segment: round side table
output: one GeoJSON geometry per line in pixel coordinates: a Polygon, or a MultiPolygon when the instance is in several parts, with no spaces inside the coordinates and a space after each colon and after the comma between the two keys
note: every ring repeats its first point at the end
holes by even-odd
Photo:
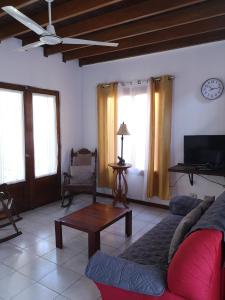
{"type": "Polygon", "coordinates": [[[118,202],[123,204],[125,208],[128,208],[126,194],[127,196],[128,189],[128,185],[125,176],[126,172],[127,174],[127,169],[131,167],[133,165],[129,164],[121,165],[113,163],[109,164],[109,165],[113,170],[114,176],[114,180],[113,184],[112,193],[114,197],[113,204],[115,207],[118,202]]]}

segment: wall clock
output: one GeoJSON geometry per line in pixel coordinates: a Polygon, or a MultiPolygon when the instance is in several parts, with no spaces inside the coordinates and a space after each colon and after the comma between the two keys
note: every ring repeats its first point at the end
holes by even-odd
{"type": "Polygon", "coordinates": [[[222,81],[216,78],[211,78],[209,79],[208,79],[203,83],[201,88],[201,92],[204,97],[209,100],[214,100],[218,98],[222,95],[224,88],[222,81]]]}

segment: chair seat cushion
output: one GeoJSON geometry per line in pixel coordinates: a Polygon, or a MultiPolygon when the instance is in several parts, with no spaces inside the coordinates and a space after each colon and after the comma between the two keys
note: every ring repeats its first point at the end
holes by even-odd
{"type": "Polygon", "coordinates": [[[91,184],[93,181],[93,169],[91,165],[75,166],[74,165],[70,167],[70,175],[73,177],[70,179],[70,183],[71,185],[76,184],[82,184],[86,185],[87,184],[91,184]]]}

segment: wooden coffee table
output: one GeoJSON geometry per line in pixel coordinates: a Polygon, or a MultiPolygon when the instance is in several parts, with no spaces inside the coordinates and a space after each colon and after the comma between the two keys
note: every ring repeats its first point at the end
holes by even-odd
{"type": "Polygon", "coordinates": [[[63,248],[62,229],[62,225],[66,226],[88,233],[88,254],[90,258],[96,251],[100,249],[100,232],[120,219],[125,217],[125,232],[128,237],[132,235],[132,210],[130,209],[114,207],[110,205],[95,203],[80,210],[63,217],[55,221],[56,247],[61,249],[63,248]]]}

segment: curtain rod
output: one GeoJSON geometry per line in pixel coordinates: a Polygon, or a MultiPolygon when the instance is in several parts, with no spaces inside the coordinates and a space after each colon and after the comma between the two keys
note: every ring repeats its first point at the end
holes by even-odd
{"type": "MultiPolygon", "coordinates": [[[[160,77],[151,77],[155,80],[160,80],[162,78],[160,77]]],[[[175,76],[168,76],[168,78],[172,80],[175,79],[175,76]]]]}
{"type": "MultiPolygon", "coordinates": [[[[149,81],[147,80],[133,80],[135,81],[125,82],[117,82],[120,83],[131,83],[137,81],[135,82],[149,81]]],[[[99,84],[102,85],[104,87],[109,87],[110,85],[110,83],[104,83],[106,84],[102,83],[104,84],[99,84]]],[[[155,81],[156,79],[156,81],[161,79],[161,77],[159,76],[157,77],[152,77],[155,81]]],[[[175,76],[169,76],[170,81],[171,80],[175,79],[175,76]]],[[[114,83],[116,83],[115,81],[114,83]]]]}

